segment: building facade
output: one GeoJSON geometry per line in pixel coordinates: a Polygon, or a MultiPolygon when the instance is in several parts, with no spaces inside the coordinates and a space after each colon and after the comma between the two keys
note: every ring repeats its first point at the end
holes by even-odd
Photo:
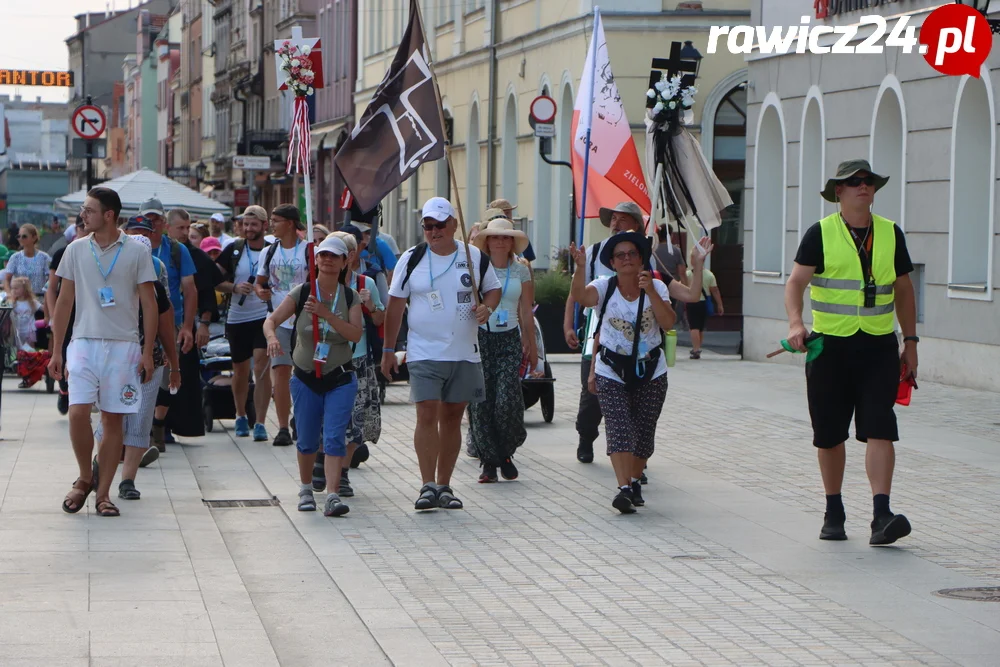
{"type": "MultiPolygon", "coordinates": [[[[572,176],[568,168],[545,164],[527,118],[532,98],[544,93],[554,98],[558,107],[552,159],[569,161],[573,108],[592,31],[593,2],[458,0],[423,3],[423,16],[452,138],[452,155],[459,192],[452,191],[446,160],[426,165],[383,203],[388,228],[403,248],[419,240],[418,221],[420,204],[434,194],[460,198],[468,225],[480,219],[489,201],[502,196],[519,205],[514,215],[530,237],[537,256],[536,269],[550,268],[570,241],[572,176]]],[[[599,3],[611,64],[640,155],[644,155],[644,113],[652,59],[668,57],[671,42],[689,40],[705,55],[710,26],[747,24],[750,18],[748,2],[736,0],[706,0],[702,2],[611,0],[599,3]]],[[[358,15],[358,79],[355,91],[356,114],[360,116],[389,65],[406,24],[408,3],[360,0],[358,15]]],[[[705,56],[701,63],[693,131],[697,136],[714,123],[721,102],[747,80],[743,56],[719,53],[705,56]]],[[[586,239],[592,243],[607,232],[595,219],[586,223],[586,239]]],[[[736,192],[742,191],[742,169],[733,168],[732,184],[736,192]]],[[[713,158],[714,144],[708,144],[707,156],[713,158]]],[[[742,159],[741,149],[733,157],[742,159]]]]}
{"type": "MultiPolygon", "coordinates": [[[[905,232],[915,271],[912,276],[917,296],[921,378],[1000,392],[1000,265],[996,260],[1000,244],[997,205],[997,100],[1000,81],[1000,52],[994,49],[977,77],[940,75],[917,53],[904,54],[899,46],[885,46],[885,54],[840,56],[841,67],[822,66],[819,55],[749,56],[749,131],[747,139],[747,190],[744,355],[750,359],[762,359],[788,333],[782,295],[801,235],[812,223],[837,210],[818,195],[839,162],[856,157],[870,159],[873,169],[891,179],[876,196],[873,211],[896,222],[905,232]]],[[[789,3],[780,8],[767,0],[755,0],[752,25],[797,26],[803,13],[813,14],[813,22],[831,25],[856,25],[862,15],[881,13],[891,30],[901,14],[909,17],[909,26],[918,26],[939,3],[934,0],[908,0],[861,9],[847,9],[825,19],[816,19],[811,2],[789,3]]],[[[776,359],[795,364],[789,354],[776,359]]],[[[857,40],[868,37],[862,25],[857,40]]]]}

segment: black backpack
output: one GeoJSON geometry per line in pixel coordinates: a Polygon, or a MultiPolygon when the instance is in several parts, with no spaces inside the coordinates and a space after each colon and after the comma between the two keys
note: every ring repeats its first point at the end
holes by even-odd
{"type": "MultiPolygon", "coordinates": [[[[292,331],[289,355],[293,353],[296,346],[297,338],[297,322],[312,291],[308,284],[302,284],[296,305],[295,314],[292,331]]],[[[353,290],[345,286],[345,289],[348,312],[353,304],[353,290]]],[[[352,352],[354,347],[352,343],[352,352]]]]}
{"type": "MultiPolygon", "coordinates": [[[[413,271],[426,254],[428,247],[427,242],[422,242],[414,247],[408,260],[403,281],[399,287],[405,287],[413,271]]],[[[482,294],[482,284],[490,264],[488,256],[482,252],[480,253],[479,280],[478,287],[481,296],[482,294]]],[[[472,261],[471,252],[467,260],[471,263],[472,261]]]]}

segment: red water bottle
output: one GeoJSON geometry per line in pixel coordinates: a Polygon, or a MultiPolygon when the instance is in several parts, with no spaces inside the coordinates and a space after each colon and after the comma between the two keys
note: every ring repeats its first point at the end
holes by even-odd
{"type": "Polygon", "coordinates": [[[906,364],[902,364],[900,380],[897,392],[896,404],[907,406],[911,403],[912,391],[916,386],[915,380],[910,375],[906,364]]]}

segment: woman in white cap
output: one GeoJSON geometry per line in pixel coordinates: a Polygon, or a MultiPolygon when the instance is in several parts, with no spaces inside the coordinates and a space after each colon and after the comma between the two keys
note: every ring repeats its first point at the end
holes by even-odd
{"type": "Polygon", "coordinates": [[[363,332],[362,305],[359,295],[346,284],[349,250],[340,238],[328,238],[315,248],[318,277],[316,283],[319,298],[312,296],[312,286],[307,282],[294,287],[265,321],[263,327],[271,358],[286,354],[276,334],[277,325],[294,317],[290,354],[293,364],[291,392],[298,435],[297,447],[300,478],[299,511],[316,511],[312,485],[313,469],[322,436],[328,493],[324,511],[325,516],[342,516],[350,510],[338,495],[339,482],[346,455],[346,432],[351,420],[357,388],[357,380],[352,363],[353,345],[361,340],[363,332]],[[313,314],[319,317],[319,331],[313,330],[313,314]],[[316,373],[316,365],[320,365],[320,378],[316,373]]]}
{"type": "Polygon", "coordinates": [[[532,311],[534,292],[530,271],[517,257],[528,246],[528,239],[524,232],[515,229],[509,220],[497,218],[482,226],[473,243],[488,256],[502,287],[500,303],[485,324],[480,326],[479,339],[486,392],[486,401],[470,405],[470,426],[469,449],[479,457],[483,471],[479,483],[497,482],[497,467],[505,480],[517,479],[518,471],[511,459],[515,451],[525,441],[524,406],[519,372],[523,358],[527,355],[531,369],[537,365],[537,352],[532,311]]]}

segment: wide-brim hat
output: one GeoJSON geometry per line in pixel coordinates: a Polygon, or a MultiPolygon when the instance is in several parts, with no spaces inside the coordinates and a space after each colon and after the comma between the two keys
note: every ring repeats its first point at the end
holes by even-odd
{"type": "Polygon", "coordinates": [[[869,161],[862,159],[853,159],[839,163],[836,176],[829,178],[824,189],[821,192],[822,197],[828,201],[837,203],[836,186],[841,182],[848,179],[858,173],[863,171],[871,174],[875,180],[874,189],[876,192],[880,189],[889,181],[889,177],[880,175],[876,173],[872,170],[869,161]]]}
{"type": "Polygon", "coordinates": [[[490,203],[488,208],[494,209],[507,210],[513,210],[517,209],[517,205],[512,204],[509,200],[502,198],[494,200],[490,203]]]}
{"type": "Polygon", "coordinates": [[[616,212],[628,214],[635,218],[639,229],[644,228],[644,221],[642,209],[635,202],[620,202],[614,209],[603,207],[599,209],[600,220],[605,227],[610,227],[612,214],[616,212]]]}
{"type": "Polygon", "coordinates": [[[601,250],[599,258],[602,264],[613,271],[612,260],[616,246],[621,243],[626,242],[634,244],[639,251],[643,267],[647,266],[651,255],[651,249],[649,239],[639,232],[621,232],[610,237],[605,243],[601,250]]]}
{"type": "Polygon", "coordinates": [[[484,226],[480,230],[473,243],[479,249],[486,252],[488,237],[510,237],[514,239],[514,245],[513,249],[516,254],[522,254],[529,244],[529,239],[525,233],[514,228],[513,223],[505,218],[497,218],[490,221],[484,226]]]}

